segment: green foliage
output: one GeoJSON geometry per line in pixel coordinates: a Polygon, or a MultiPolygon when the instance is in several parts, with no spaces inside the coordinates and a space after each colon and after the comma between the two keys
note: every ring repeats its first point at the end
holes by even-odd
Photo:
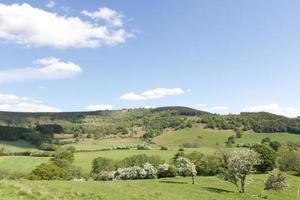
{"type": "Polygon", "coordinates": [[[285,171],[298,171],[296,172],[300,173],[300,152],[296,150],[286,146],[283,147],[279,149],[278,154],[279,160],[278,158],[279,166],[280,170],[285,171]]]}
{"type": "Polygon", "coordinates": [[[158,169],[157,174],[158,178],[174,177],[177,175],[177,170],[175,166],[171,165],[164,163],[166,164],[162,164],[158,166],[158,169]]]}
{"type": "MultiPolygon", "coordinates": [[[[116,162],[110,159],[99,157],[95,159],[94,159],[92,163],[92,173],[94,174],[98,174],[105,171],[112,171],[116,170],[116,162]]],[[[104,176],[106,175],[108,174],[104,174],[104,176]]]]}
{"type": "Polygon", "coordinates": [[[140,154],[142,155],[135,155],[131,157],[126,158],[117,163],[117,164],[119,168],[123,168],[135,166],[140,166],[140,167],[144,165],[145,163],[149,163],[156,167],[160,164],[162,164],[165,162],[158,156],[148,156],[144,154],[140,154]]]}
{"type": "Polygon", "coordinates": [[[192,178],[192,184],[194,184],[194,176],[198,175],[197,174],[196,167],[188,158],[181,157],[179,157],[175,160],[175,164],[177,169],[178,174],[185,177],[186,176],[191,176],[192,178]]]}
{"type": "Polygon", "coordinates": [[[236,137],[234,136],[229,136],[226,142],[225,141],[226,146],[230,148],[230,147],[234,146],[232,145],[235,144],[236,140],[236,137]]]}
{"type": "Polygon", "coordinates": [[[286,175],[282,172],[278,170],[274,170],[267,179],[265,183],[265,190],[270,190],[281,191],[285,188],[288,187],[288,181],[286,175]]]}
{"type": "Polygon", "coordinates": [[[42,163],[42,164],[38,166],[31,172],[30,177],[31,180],[62,180],[66,178],[67,176],[67,174],[65,170],[59,167],[54,164],[50,163],[42,163]]]}
{"type": "Polygon", "coordinates": [[[269,147],[263,144],[256,144],[252,146],[251,149],[258,153],[260,157],[260,161],[262,161],[257,165],[255,165],[256,170],[260,172],[272,171],[276,166],[276,153],[269,147]]]}
{"type": "Polygon", "coordinates": [[[252,150],[247,149],[245,150],[236,150],[232,152],[229,153],[225,151],[221,151],[221,155],[222,168],[220,171],[220,177],[224,179],[224,180],[232,183],[236,186],[240,193],[245,193],[246,191],[246,177],[254,170],[254,166],[259,164],[260,163],[259,154],[258,154],[252,150]]]}
{"type": "Polygon", "coordinates": [[[274,151],[278,151],[281,146],[281,143],[277,141],[271,141],[269,144],[269,145],[274,151]]]}

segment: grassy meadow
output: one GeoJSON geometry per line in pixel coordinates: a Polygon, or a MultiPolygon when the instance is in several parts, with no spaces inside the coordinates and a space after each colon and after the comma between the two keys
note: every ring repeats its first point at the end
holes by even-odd
{"type": "Polygon", "coordinates": [[[158,199],[165,200],[180,200],[184,199],[195,200],[217,200],[221,199],[228,200],[252,200],[263,199],[280,200],[297,199],[297,195],[300,183],[300,178],[293,176],[288,176],[290,186],[283,192],[265,191],[262,193],[264,185],[264,181],[267,175],[249,175],[248,190],[246,194],[240,194],[233,185],[215,177],[196,177],[196,184],[192,186],[190,177],[183,178],[181,177],[151,180],[140,180],[99,182],[89,181],[84,182],[68,181],[29,181],[25,180],[15,181],[10,181],[4,180],[0,181],[0,199],[22,199],[26,200],[43,199],[66,199],[84,199],[88,200],[92,199],[103,200],[154,200],[158,199]],[[260,194],[264,198],[259,198],[260,194]]]}

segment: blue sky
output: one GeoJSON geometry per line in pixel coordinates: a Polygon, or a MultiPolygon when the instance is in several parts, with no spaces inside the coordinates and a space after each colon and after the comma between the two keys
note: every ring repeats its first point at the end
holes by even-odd
{"type": "Polygon", "coordinates": [[[200,0],[179,1],[169,0],[160,1],[136,0],[121,1],[117,0],[59,1],[0,0],[0,110],[35,111],[66,111],[104,109],[114,109],[134,107],[176,105],[188,106],[219,113],[234,113],[242,111],[267,111],[293,117],[300,115],[300,93],[298,92],[300,84],[300,22],[299,1],[293,0],[284,1],[276,0],[263,1],[253,0],[204,1],[200,0]]]}

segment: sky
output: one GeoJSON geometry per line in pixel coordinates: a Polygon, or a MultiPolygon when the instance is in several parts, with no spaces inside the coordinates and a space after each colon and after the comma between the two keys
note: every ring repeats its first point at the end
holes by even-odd
{"type": "Polygon", "coordinates": [[[190,0],[186,1],[174,0],[125,0],[74,0],[70,1],[62,0],[0,0],[0,110],[10,111],[37,112],[47,111],[51,112],[64,111],[104,110],[128,108],[168,106],[186,106],[221,114],[233,113],[265,111],[290,117],[300,116],[300,11],[300,1],[296,0],[243,0],[190,0]]]}

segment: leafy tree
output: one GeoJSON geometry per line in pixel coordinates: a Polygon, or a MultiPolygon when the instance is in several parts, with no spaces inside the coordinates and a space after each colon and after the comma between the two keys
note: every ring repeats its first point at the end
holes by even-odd
{"type": "Polygon", "coordinates": [[[286,147],[281,147],[278,152],[278,154],[279,160],[278,158],[279,166],[280,170],[285,171],[298,171],[299,173],[300,163],[300,152],[289,147],[285,146],[286,147]]]}
{"type": "Polygon", "coordinates": [[[271,141],[272,140],[268,137],[266,137],[262,139],[261,144],[269,144],[271,141]]]}
{"type": "Polygon", "coordinates": [[[176,159],[175,164],[177,168],[178,174],[182,176],[191,176],[192,178],[192,184],[195,184],[194,176],[198,175],[197,174],[196,168],[194,164],[188,159],[186,158],[180,157],[176,159]]]}
{"type": "Polygon", "coordinates": [[[288,187],[288,181],[286,175],[282,172],[278,170],[276,170],[272,172],[268,178],[265,183],[265,190],[269,190],[271,189],[276,191],[280,191],[287,187],[288,187]]]}
{"type": "Polygon", "coordinates": [[[225,143],[227,147],[232,147],[232,146],[235,142],[235,138],[236,140],[235,136],[229,136],[226,142],[225,143]]]}
{"type": "Polygon", "coordinates": [[[97,174],[104,171],[111,171],[116,170],[116,164],[113,160],[101,157],[97,157],[99,158],[95,158],[92,163],[92,173],[97,174]]]}
{"type": "Polygon", "coordinates": [[[173,177],[175,177],[177,173],[176,168],[175,166],[164,163],[164,164],[159,165],[158,168],[157,174],[158,178],[173,177]]]}
{"type": "Polygon", "coordinates": [[[276,166],[276,153],[269,147],[263,144],[254,144],[251,149],[258,153],[260,156],[260,158],[261,162],[257,165],[255,165],[256,170],[260,172],[272,171],[276,166]]]}
{"type": "Polygon", "coordinates": [[[221,156],[222,162],[223,165],[221,170],[220,171],[220,177],[224,179],[224,180],[232,183],[236,186],[240,193],[245,193],[246,191],[246,179],[249,174],[254,170],[254,166],[258,164],[260,162],[258,154],[252,150],[246,149],[248,150],[237,150],[230,153],[225,152],[227,151],[222,152],[221,156]]]}

